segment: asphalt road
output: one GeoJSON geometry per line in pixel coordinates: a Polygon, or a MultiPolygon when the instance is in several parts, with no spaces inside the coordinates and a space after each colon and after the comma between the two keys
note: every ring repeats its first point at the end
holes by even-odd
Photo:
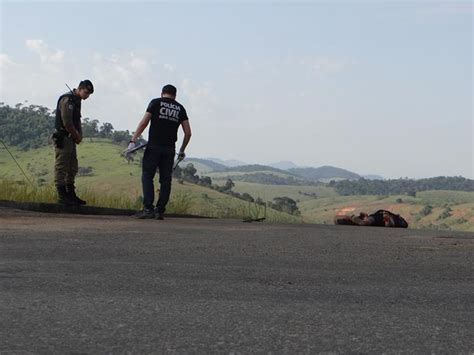
{"type": "Polygon", "coordinates": [[[169,219],[162,221],[140,221],[125,217],[100,217],[48,215],[0,209],[0,353],[269,353],[348,353],[474,353],[474,234],[339,226],[252,224],[226,220],[169,219]]]}

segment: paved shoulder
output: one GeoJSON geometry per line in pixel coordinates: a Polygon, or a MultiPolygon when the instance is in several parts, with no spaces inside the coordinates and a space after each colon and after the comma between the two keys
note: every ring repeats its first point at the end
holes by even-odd
{"type": "Polygon", "coordinates": [[[90,353],[119,352],[147,353],[154,352],[271,352],[286,353],[307,352],[408,352],[466,353],[473,350],[474,238],[472,233],[460,233],[310,225],[247,224],[236,221],[171,219],[163,221],[139,221],[127,217],[55,216],[3,210],[0,215],[0,352],[90,353]]]}

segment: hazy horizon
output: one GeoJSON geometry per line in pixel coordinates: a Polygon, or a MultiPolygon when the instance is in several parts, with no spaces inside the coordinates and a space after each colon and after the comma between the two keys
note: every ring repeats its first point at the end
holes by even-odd
{"type": "Polygon", "coordinates": [[[96,91],[82,106],[82,116],[112,123],[115,128],[133,131],[151,99],[158,96],[162,85],[173,82],[178,88],[178,99],[187,109],[194,134],[187,153],[191,157],[230,159],[256,164],[269,164],[288,160],[300,166],[336,166],[362,175],[375,174],[385,178],[451,176],[474,178],[473,161],[472,21],[473,5],[469,2],[430,3],[426,1],[380,4],[373,2],[297,3],[212,3],[102,2],[62,3],[1,1],[0,100],[12,106],[25,101],[54,109],[58,96],[66,90],[65,83],[75,87],[80,80],[88,78],[95,84],[96,91]]]}
{"type": "MultiPolygon", "coordinates": [[[[346,170],[357,174],[363,177],[372,176],[376,176],[381,177],[384,179],[396,179],[401,178],[403,179],[408,178],[410,179],[411,177],[401,175],[397,177],[387,177],[380,174],[375,174],[371,172],[359,171],[348,169],[342,166],[327,165],[311,166],[309,165],[305,166],[296,164],[291,161],[271,161],[263,163],[258,163],[238,160],[236,159],[228,159],[224,160],[217,157],[207,157],[189,156],[188,159],[199,159],[215,161],[221,162],[225,165],[229,167],[235,166],[254,165],[259,165],[272,166],[277,165],[283,163],[294,163],[296,168],[319,168],[329,166],[346,170]],[[232,162],[232,165],[227,165],[228,162],[232,162]]],[[[439,177],[443,175],[435,175],[429,176],[419,177],[415,179],[430,178],[439,177]]],[[[472,179],[466,176],[461,177],[472,179]]],[[[288,170],[284,168],[280,168],[283,170],[288,170]]],[[[455,175],[451,175],[453,176],[448,177],[455,177],[455,175]]]]}

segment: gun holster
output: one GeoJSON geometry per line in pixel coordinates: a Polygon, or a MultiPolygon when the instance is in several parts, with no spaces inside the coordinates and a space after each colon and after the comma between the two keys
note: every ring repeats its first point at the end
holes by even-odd
{"type": "Polygon", "coordinates": [[[51,137],[54,144],[56,148],[60,149],[64,148],[64,138],[66,137],[66,133],[61,131],[55,131],[52,135],[51,137]]]}

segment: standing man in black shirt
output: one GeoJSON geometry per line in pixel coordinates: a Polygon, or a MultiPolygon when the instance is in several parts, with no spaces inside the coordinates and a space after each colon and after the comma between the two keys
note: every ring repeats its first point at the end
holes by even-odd
{"type": "Polygon", "coordinates": [[[172,85],[165,85],[162,90],[161,97],[152,100],[149,105],[130,142],[128,149],[135,148],[135,143],[150,122],[149,137],[143,160],[142,170],[143,202],[144,206],[143,210],[137,213],[136,217],[142,219],[157,218],[162,220],[170,196],[171,190],[172,175],[175,153],[175,144],[177,140],[177,132],[180,125],[184,132],[184,139],[177,158],[181,160],[185,158],[185,150],[191,138],[191,130],[187,114],[185,108],[175,100],[177,92],[177,88],[172,85]],[[159,171],[160,192],[155,215],[154,206],[154,185],[153,181],[157,168],[159,171]]]}

